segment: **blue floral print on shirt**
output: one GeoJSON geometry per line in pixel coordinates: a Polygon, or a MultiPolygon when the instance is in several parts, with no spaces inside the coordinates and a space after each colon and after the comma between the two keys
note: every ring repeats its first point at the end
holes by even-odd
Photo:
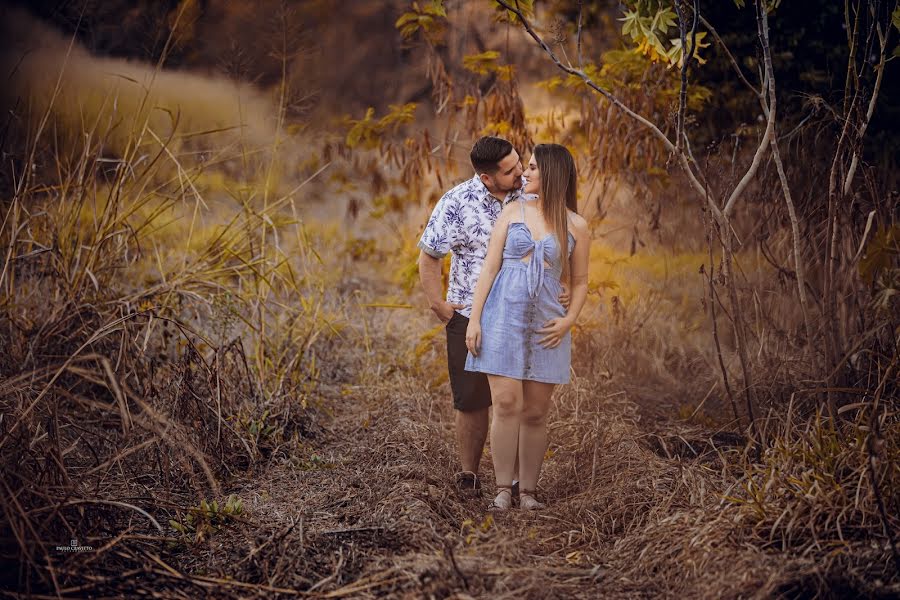
{"type": "MultiPolygon", "coordinates": [[[[492,229],[502,209],[501,203],[488,191],[478,174],[446,192],[434,209],[418,244],[419,248],[435,258],[442,258],[452,251],[447,302],[464,305],[458,312],[469,318],[475,288],[485,258],[492,229]]],[[[507,195],[502,206],[519,198],[520,190],[516,190],[507,195]]]]}

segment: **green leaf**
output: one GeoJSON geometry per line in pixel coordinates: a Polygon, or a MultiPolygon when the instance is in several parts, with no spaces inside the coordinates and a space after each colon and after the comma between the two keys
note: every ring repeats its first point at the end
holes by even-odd
{"type": "Polygon", "coordinates": [[[627,35],[631,36],[633,41],[637,41],[640,36],[640,31],[638,23],[640,16],[637,11],[630,12],[626,11],[623,18],[619,20],[623,22],[622,31],[623,35],[627,35]]]}
{"type": "Polygon", "coordinates": [[[426,14],[437,17],[446,18],[447,14],[445,9],[443,5],[443,0],[432,0],[424,7],[423,12],[426,14]]]}
{"type": "Polygon", "coordinates": [[[670,27],[675,27],[677,23],[677,15],[669,9],[662,9],[657,14],[654,19],[656,22],[656,28],[664,34],[666,33],[670,27]]]}
{"type": "MultiPolygon", "coordinates": [[[[900,30],[900,5],[892,12],[892,23],[894,27],[900,30]]],[[[895,53],[896,56],[896,50],[895,53]]]]}

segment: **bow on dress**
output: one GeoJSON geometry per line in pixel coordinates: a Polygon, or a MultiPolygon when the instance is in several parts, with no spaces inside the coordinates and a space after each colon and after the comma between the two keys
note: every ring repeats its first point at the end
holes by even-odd
{"type": "Polygon", "coordinates": [[[532,258],[528,265],[526,278],[529,294],[531,298],[535,298],[543,284],[545,269],[545,251],[551,236],[547,235],[542,239],[537,241],[533,241],[533,249],[532,258]]]}

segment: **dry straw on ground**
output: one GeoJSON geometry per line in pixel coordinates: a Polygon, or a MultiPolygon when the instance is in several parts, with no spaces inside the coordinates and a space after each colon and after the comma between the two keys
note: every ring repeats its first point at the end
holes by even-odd
{"type": "MultiPolygon", "coordinates": [[[[397,219],[401,235],[374,240],[340,225],[304,223],[293,194],[318,169],[272,186],[272,147],[253,160],[234,148],[222,158],[249,168],[233,176],[240,186],[197,190],[201,174],[214,182],[217,171],[155,142],[121,158],[123,167],[107,170],[99,159],[109,129],[97,127],[86,150],[69,162],[42,145],[22,155],[18,173],[33,173],[2,199],[0,290],[0,403],[2,590],[11,597],[346,598],[845,597],[890,597],[900,592],[878,500],[887,506],[889,530],[899,529],[900,443],[891,366],[873,365],[868,393],[876,402],[849,406],[837,424],[808,409],[812,393],[797,384],[793,340],[768,333],[791,318],[788,294],[764,268],[751,270],[785,312],[756,321],[760,395],[773,410],[760,423],[767,439],[759,461],[748,448],[718,378],[702,306],[704,281],[688,254],[668,256],[661,285],[650,259],[598,244],[594,277],[609,284],[596,289],[577,335],[573,384],[558,392],[549,419],[551,441],[539,492],[550,508],[538,513],[489,514],[485,510],[493,484],[486,455],[483,498],[462,497],[449,486],[456,464],[440,329],[406,292],[412,224],[397,219]],[[56,160],[53,169],[30,169],[27,156],[56,160]],[[66,552],[73,539],[91,552],[66,552]],[[879,448],[870,447],[873,426],[879,427],[879,448]]],[[[141,138],[155,126],[147,115],[135,120],[141,138]]]]}

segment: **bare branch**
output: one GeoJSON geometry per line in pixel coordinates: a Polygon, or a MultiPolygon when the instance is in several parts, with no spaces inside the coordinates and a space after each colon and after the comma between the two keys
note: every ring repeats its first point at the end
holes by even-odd
{"type": "Polygon", "coordinates": [[[578,11],[577,28],[576,41],[577,53],[578,69],[583,69],[582,41],[583,9],[583,0],[578,0],[578,11]]]}
{"type": "MultiPolygon", "coordinates": [[[[762,158],[768,147],[774,133],[776,110],[770,110],[765,131],[749,168],[731,194],[722,212],[727,216],[731,214],[738,198],[742,195],[749,183],[755,176],[762,158]]],[[[766,63],[766,72],[771,74],[771,50],[769,45],[768,26],[768,21],[765,7],[760,5],[757,10],[757,24],[762,50],[766,63]]],[[[771,79],[767,78],[766,85],[772,85],[771,79]]],[[[760,4],[760,0],[756,3],[760,4]]]]}
{"type": "MultiPolygon", "coordinates": [[[[807,349],[813,359],[814,334],[809,315],[806,287],[805,265],[801,254],[799,221],[789,184],[780,155],[777,132],[773,132],[771,144],[773,157],[781,185],[791,224],[793,253],[800,305],[807,341],[807,349]]],[[[768,119],[771,113],[776,111],[777,101],[774,72],[771,62],[771,54],[765,54],[765,87],[768,91],[768,100],[765,95],[760,95],[759,102],[765,115],[768,119]]],[[[768,32],[767,27],[763,32],[766,38],[766,43],[768,46],[768,32]]]]}
{"type": "Polygon", "coordinates": [[[618,109],[647,128],[655,137],[661,141],[669,152],[674,152],[678,158],[680,163],[692,186],[701,196],[707,199],[710,208],[719,221],[722,216],[722,210],[709,198],[704,186],[699,180],[691,165],[696,164],[690,161],[685,153],[678,150],[669,138],[654,124],[622,103],[615,95],[600,86],[581,70],[570,67],[562,63],[559,58],[533,27],[518,6],[514,6],[505,0],[496,0],[498,4],[515,14],[523,25],[526,31],[562,71],[579,78],[592,89],[599,93],[612,103],[618,109]]]}
{"type": "Polygon", "coordinates": [[[744,74],[742,69],[726,45],[710,22],[701,16],[700,19],[702,24],[710,31],[717,42],[725,53],[741,81],[758,97],[763,95],[761,91],[751,84],[744,74]]]}
{"type": "Polygon", "coordinates": [[[680,79],[679,100],[676,121],[676,147],[679,151],[682,149],[684,134],[684,120],[686,108],[687,79],[688,59],[686,37],[686,27],[684,14],[682,8],[683,0],[675,0],[674,6],[678,20],[679,34],[679,38],[681,43],[682,57],[682,65],[680,71],[680,79]]]}
{"type": "Polygon", "coordinates": [[[691,33],[691,43],[688,47],[684,9],[682,3],[686,0],[676,0],[674,4],[679,23],[679,29],[682,53],[682,60],[678,111],[676,125],[676,147],[681,150],[686,139],[685,126],[685,117],[687,101],[687,79],[688,71],[696,46],[696,39],[698,20],[698,11],[697,0],[694,0],[693,7],[694,12],[691,33]]]}
{"type": "MultiPolygon", "coordinates": [[[[877,73],[872,95],[870,99],[865,117],[860,127],[857,144],[861,144],[874,112],[876,104],[883,78],[887,57],[887,49],[892,26],[888,25],[886,32],[882,31],[881,24],[877,22],[876,27],[880,46],[880,59],[876,69],[877,73]]],[[[847,173],[844,183],[843,194],[847,195],[858,165],[859,157],[859,152],[854,150],[850,166],[847,173]]]]}

